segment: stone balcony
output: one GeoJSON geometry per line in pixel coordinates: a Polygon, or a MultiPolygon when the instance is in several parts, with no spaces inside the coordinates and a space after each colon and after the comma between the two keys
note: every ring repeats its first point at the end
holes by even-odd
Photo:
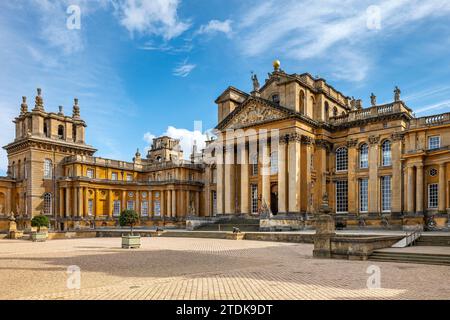
{"type": "Polygon", "coordinates": [[[381,117],[393,115],[404,115],[412,120],[411,108],[410,110],[402,101],[391,103],[358,110],[350,111],[349,113],[330,118],[329,121],[331,125],[338,126],[343,126],[341,125],[349,126],[353,124],[358,124],[362,121],[370,120],[375,119],[381,117]]]}
{"type": "Polygon", "coordinates": [[[417,118],[411,120],[410,123],[410,129],[425,127],[442,125],[446,124],[450,124],[450,113],[444,113],[442,114],[434,115],[417,118]]]}

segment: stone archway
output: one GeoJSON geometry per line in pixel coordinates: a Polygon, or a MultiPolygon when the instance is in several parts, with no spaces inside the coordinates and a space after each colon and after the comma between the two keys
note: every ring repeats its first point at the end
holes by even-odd
{"type": "Polygon", "coordinates": [[[278,212],[278,186],[277,184],[273,184],[271,187],[270,207],[272,214],[276,215],[278,212]]]}

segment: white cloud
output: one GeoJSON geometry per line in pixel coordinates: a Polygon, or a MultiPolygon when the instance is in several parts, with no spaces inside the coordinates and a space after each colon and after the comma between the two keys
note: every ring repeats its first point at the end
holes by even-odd
{"type": "Polygon", "coordinates": [[[429,105],[425,106],[417,110],[416,111],[417,114],[428,112],[434,110],[448,109],[450,106],[450,100],[445,100],[429,105]]]}
{"type": "MultiPolygon", "coordinates": [[[[194,142],[198,145],[198,152],[206,147],[205,141],[207,140],[207,136],[199,130],[195,130],[191,131],[187,129],[172,127],[174,126],[168,126],[166,130],[162,135],[165,135],[175,139],[179,139],[181,148],[185,159],[189,159],[191,154],[194,142]]],[[[143,139],[150,145],[156,136],[149,132],[144,134],[143,139]]]]}
{"type": "Polygon", "coordinates": [[[232,32],[231,20],[228,19],[224,21],[214,20],[209,21],[208,24],[200,26],[199,30],[195,33],[198,34],[210,34],[223,33],[229,37],[231,36],[232,32]]]}
{"type": "Polygon", "coordinates": [[[307,59],[327,59],[331,58],[339,62],[332,71],[336,74],[341,70],[349,70],[340,76],[346,80],[359,81],[365,78],[370,70],[368,66],[376,54],[375,50],[371,49],[373,41],[380,37],[394,36],[400,30],[412,29],[418,21],[429,17],[446,15],[450,13],[450,3],[446,1],[434,0],[425,1],[413,0],[384,1],[354,0],[343,1],[337,0],[320,1],[310,0],[305,1],[289,0],[273,0],[259,4],[251,4],[252,10],[248,10],[241,18],[237,26],[241,50],[247,56],[252,57],[283,52],[287,58],[293,58],[299,61],[307,59]],[[367,28],[367,8],[372,5],[376,5],[380,9],[381,17],[381,30],[374,30],[367,28]]]}
{"type": "Polygon", "coordinates": [[[133,34],[136,32],[140,34],[144,34],[160,36],[167,40],[177,37],[190,28],[190,23],[187,21],[181,21],[179,18],[177,13],[180,2],[179,0],[123,0],[118,3],[117,7],[119,12],[120,22],[129,32],[133,34]]]}
{"type": "Polygon", "coordinates": [[[181,63],[175,68],[173,70],[173,75],[176,76],[182,77],[186,77],[195,69],[196,65],[194,64],[189,64],[186,60],[181,63]]]}

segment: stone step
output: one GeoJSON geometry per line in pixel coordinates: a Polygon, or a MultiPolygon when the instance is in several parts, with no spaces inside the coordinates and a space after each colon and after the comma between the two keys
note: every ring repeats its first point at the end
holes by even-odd
{"type": "Polygon", "coordinates": [[[450,235],[448,236],[432,236],[422,235],[417,241],[417,245],[426,246],[450,246],[450,235]]]}
{"type": "Polygon", "coordinates": [[[450,255],[440,254],[430,254],[398,252],[388,252],[376,251],[368,258],[373,261],[397,262],[404,263],[418,263],[422,264],[443,265],[450,265],[450,255]]]}

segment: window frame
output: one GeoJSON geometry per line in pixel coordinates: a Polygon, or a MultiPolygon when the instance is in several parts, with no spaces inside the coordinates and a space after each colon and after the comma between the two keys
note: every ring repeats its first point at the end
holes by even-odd
{"type": "Polygon", "coordinates": [[[359,152],[359,168],[362,169],[368,169],[369,167],[369,145],[366,143],[364,143],[360,145],[359,152]],[[365,159],[363,161],[363,155],[365,159]],[[364,154],[363,152],[364,150],[364,154]],[[364,164],[366,165],[363,165],[364,164]]]}
{"type": "Polygon", "coordinates": [[[45,160],[44,158],[44,171],[43,178],[46,179],[52,179],[53,177],[53,163],[51,159],[46,158],[45,160]]]}
{"type": "Polygon", "coordinates": [[[344,146],[337,148],[335,152],[335,160],[336,172],[344,172],[348,171],[348,148],[344,146]],[[344,154],[341,154],[342,150],[343,151],[345,150],[345,162],[344,160],[339,158],[344,156],[344,154]],[[345,163],[345,166],[341,168],[341,166],[345,163]],[[344,168],[346,169],[341,169],[344,168]]]}
{"type": "Polygon", "coordinates": [[[44,215],[49,216],[53,215],[52,214],[53,204],[53,197],[51,193],[47,192],[43,194],[43,209],[44,215]]]}
{"type": "Polygon", "coordinates": [[[250,185],[251,199],[251,213],[253,214],[257,214],[259,213],[258,202],[258,185],[256,184],[252,184],[250,185]]]}
{"type": "Polygon", "coordinates": [[[434,210],[438,209],[439,205],[439,183],[431,183],[429,184],[428,185],[427,190],[428,200],[427,198],[428,209],[433,210],[434,210]],[[435,195],[432,197],[431,192],[433,187],[435,187],[435,195]],[[432,203],[432,199],[435,201],[435,206],[433,201],[433,205],[432,203]]]}
{"type": "Polygon", "coordinates": [[[338,180],[336,181],[335,190],[335,198],[336,210],[336,214],[347,214],[348,212],[348,180],[338,180]],[[344,184],[345,183],[346,185],[346,193],[344,199],[346,199],[346,201],[342,200],[340,200],[339,195],[340,197],[338,185],[340,184],[344,184]],[[345,205],[346,210],[341,210],[342,208],[338,207],[342,204],[346,204],[345,205]]]}
{"type": "Polygon", "coordinates": [[[434,136],[429,136],[428,139],[428,150],[437,150],[441,148],[441,139],[440,135],[432,135],[434,136]],[[437,137],[438,145],[437,147],[431,147],[432,142],[431,144],[432,139],[436,139],[437,137]]]}
{"type": "Polygon", "coordinates": [[[380,180],[381,210],[383,212],[391,212],[392,210],[392,176],[384,176],[380,177],[381,181],[380,180]],[[388,183],[389,189],[386,189],[386,185],[385,184],[388,180],[388,183]],[[385,209],[388,208],[384,206],[389,203],[389,209],[385,209]]]}
{"type": "Polygon", "coordinates": [[[392,144],[390,140],[384,140],[382,144],[381,145],[381,166],[385,167],[392,166],[392,144]],[[389,146],[388,150],[385,150],[385,146],[389,146]]]}
{"type": "Polygon", "coordinates": [[[368,208],[369,198],[368,187],[369,179],[367,178],[363,178],[359,179],[359,212],[362,213],[368,213],[368,208]],[[363,209],[363,205],[364,203],[364,207],[363,209]],[[364,190],[364,195],[363,193],[364,190]]]}

